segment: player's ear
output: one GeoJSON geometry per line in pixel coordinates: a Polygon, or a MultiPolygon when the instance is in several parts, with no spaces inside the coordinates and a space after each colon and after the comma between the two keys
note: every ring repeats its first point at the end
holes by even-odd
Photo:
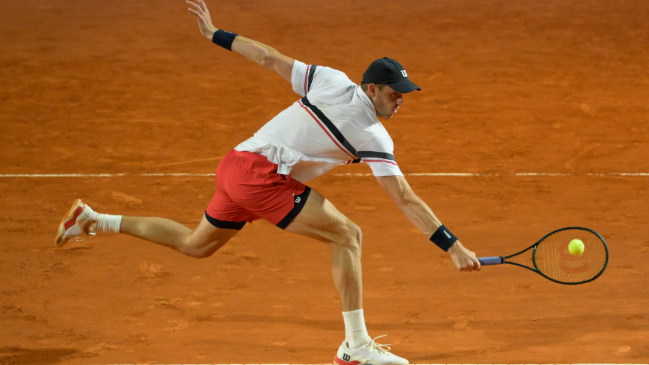
{"type": "Polygon", "coordinates": [[[372,83],[368,84],[368,94],[373,98],[377,96],[379,90],[378,89],[378,85],[374,84],[375,83],[372,83]]]}

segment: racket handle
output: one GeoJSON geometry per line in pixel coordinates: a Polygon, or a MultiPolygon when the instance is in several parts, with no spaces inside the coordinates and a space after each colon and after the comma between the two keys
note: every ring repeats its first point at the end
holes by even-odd
{"type": "Polygon", "coordinates": [[[504,257],[500,257],[496,256],[494,257],[486,257],[478,258],[478,262],[479,261],[481,265],[496,265],[503,264],[504,262],[504,257]]]}

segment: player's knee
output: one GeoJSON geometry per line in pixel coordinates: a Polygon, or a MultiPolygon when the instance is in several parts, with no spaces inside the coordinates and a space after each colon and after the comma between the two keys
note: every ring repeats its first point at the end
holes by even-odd
{"type": "Polygon", "coordinates": [[[357,242],[358,247],[359,251],[362,247],[362,232],[361,228],[358,225],[354,224],[353,223],[353,227],[354,227],[352,232],[355,238],[356,243],[357,242]]]}
{"type": "Polygon", "coordinates": [[[185,239],[184,245],[182,247],[179,251],[185,255],[191,257],[200,259],[209,257],[223,245],[218,242],[202,242],[196,241],[191,239],[191,235],[185,239]]]}
{"type": "Polygon", "coordinates": [[[184,247],[178,251],[187,256],[200,259],[209,257],[211,254],[199,248],[191,247],[184,247]]]}
{"type": "Polygon", "coordinates": [[[189,249],[184,252],[183,253],[188,256],[199,259],[207,258],[211,256],[214,252],[210,252],[203,249],[189,249]]]}
{"type": "Polygon", "coordinates": [[[341,240],[340,239],[340,244],[353,251],[360,251],[362,247],[362,232],[359,226],[354,223],[350,221],[346,223],[342,231],[343,236],[341,240]]]}

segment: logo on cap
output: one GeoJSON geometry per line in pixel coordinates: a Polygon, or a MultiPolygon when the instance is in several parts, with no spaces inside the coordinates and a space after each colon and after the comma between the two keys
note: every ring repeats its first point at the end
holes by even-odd
{"type": "Polygon", "coordinates": [[[408,77],[406,70],[401,70],[401,74],[405,77],[408,77]]]}

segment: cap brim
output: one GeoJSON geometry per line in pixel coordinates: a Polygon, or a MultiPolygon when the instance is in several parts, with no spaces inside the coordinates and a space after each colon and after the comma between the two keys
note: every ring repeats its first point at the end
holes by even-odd
{"type": "Polygon", "coordinates": [[[420,88],[409,80],[405,80],[396,83],[390,84],[387,85],[391,87],[391,88],[398,92],[403,93],[407,93],[411,92],[415,90],[421,91],[421,88],[420,88]]]}

